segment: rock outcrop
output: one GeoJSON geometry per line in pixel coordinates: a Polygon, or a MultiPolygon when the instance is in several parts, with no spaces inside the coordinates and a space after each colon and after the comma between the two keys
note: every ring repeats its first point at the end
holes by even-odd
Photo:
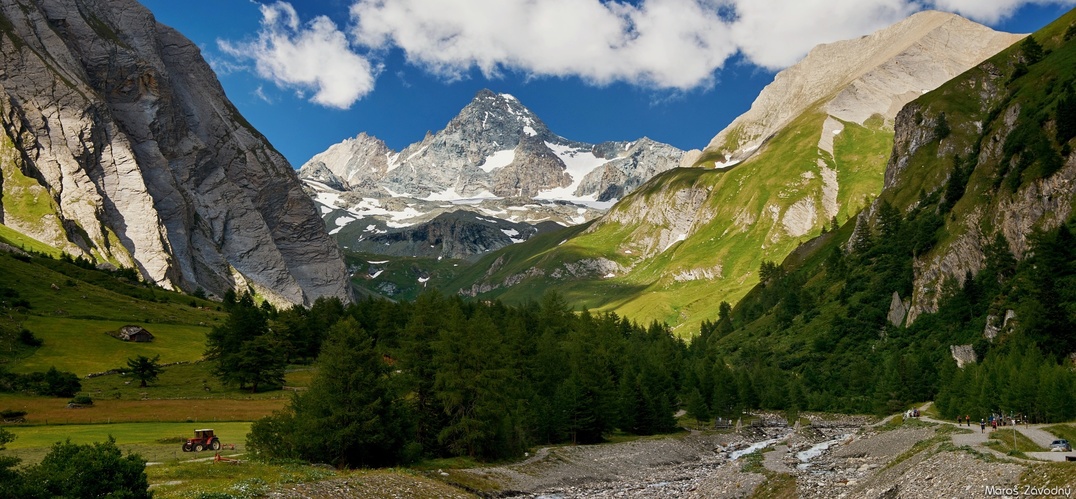
{"type": "Polygon", "coordinates": [[[349,249],[364,253],[392,256],[469,260],[499,248],[528,239],[538,234],[560,229],[560,225],[550,222],[536,224],[518,223],[481,216],[465,210],[442,213],[428,222],[404,227],[380,227],[376,224],[360,223],[365,228],[356,236],[347,234],[350,241],[349,249]]]}
{"type": "Polygon", "coordinates": [[[895,326],[902,326],[907,313],[908,307],[907,303],[901,299],[898,292],[894,292],[892,297],[889,311],[887,315],[887,319],[889,323],[895,326]]]}
{"type": "Polygon", "coordinates": [[[967,365],[977,362],[977,356],[972,345],[968,344],[962,345],[950,345],[950,352],[952,357],[955,361],[958,368],[962,368],[967,365]]]}
{"type": "Polygon", "coordinates": [[[0,105],[0,169],[3,173],[2,223],[67,252],[101,262],[137,268],[143,277],[164,287],[221,294],[227,290],[251,288],[276,303],[309,303],[321,296],[349,297],[349,284],[339,248],[327,234],[312,201],[305,195],[291,166],[234,108],[196,45],[171,28],[158,24],[149,11],[133,0],[5,0],[0,3],[0,58],[3,101],[0,105]]]}

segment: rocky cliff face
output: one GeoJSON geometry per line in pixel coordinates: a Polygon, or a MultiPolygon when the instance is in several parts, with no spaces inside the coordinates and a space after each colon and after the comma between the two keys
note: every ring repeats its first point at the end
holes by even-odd
{"type": "Polygon", "coordinates": [[[151,14],[134,0],[4,0],[0,2],[2,85],[0,168],[3,172],[3,224],[71,253],[118,265],[135,266],[145,278],[169,288],[215,292],[250,287],[276,303],[310,303],[319,296],[349,297],[349,285],[339,249],[327,235],[313,203],[304,193],[290,165],[234,108],[195,45],[174,30],[157,23],[151,14]]]}
{"type": "MultiPolygon", "coordinates": [[[[364,134],[335,145],[310,159],[299,171],[313,197],[322,205],[324,215],[340,221],[339,209],[348,212],[347,218],[363,225],[388,223],[395,229],[406,226],[421,233],[436,229],[429,222],[444,212],[446,201],[456,210],[468,210],[486,217],[513,223],[551,221],[572,225],[589,221],[654,175],[679,165],[683,151],[645,138],[634,142],[608,142],[596,145],[572,141],[555,134],[531,111],[513,96],[483,90],[442,130],[397,152],[389,150],[382,141],[364,134]],[[398,206],[397,210],[384,209],[389,203],[398,206]]],[[[485,251],[502,247],[510,239],[498,238],[486,244],[458,241],[449,246],[485,251]]],[[[353,248],[359,246],[370,249],[350,234],[355,231],[337,231],[341,244],[353,248]]],[[[391,242],[384,254],[420,254],[391,242]]],[[[471,233],[485,233],[484,227],[474,226],[471,233]]],[[[535,231],[523,230],[522,240],[535,231]]]]}
{"type": "MultiPolygon", "coordinates": [[[[870,211],[861,216],[868,221],[883,201],[906,211],[916,207],[921,192],[951,195],[947,185],[955,177],[954,156],[970,163],[966,191],[960,199],[946,200],[954,204],[939,245],[913,262],[914,284],[908,315],[908,324],[924,313],[936,311],[946,283],[962,283],[966,274],[977,274],[986,264],[985,248],[1000,234],[1017,260],[1023,258],[1031,247],[1031,238],[1036,230],[1052,230],[1069,219],[1076,199],[1076,158],[1070,144],[1056,143],[1057,116],[1053,106],[1073,77],[1057,73],[1050,65],[1064,64],[1047,59],[1032,67],[1028,75],[1014,76],[1017,66],[1026,63],[1016,45],[903,109],[898,116],[894,148],[886,173],[886,190],[870,211]],[[1053,157],[1055,171],[1046,173],[1035,163],[1053,157]],[[1039,89],[1035,79],[1056,81],[1039,89]],[[947,133],[939,136],[940,121],[945,120],[947,133]],[[1033,151],[1028,144],[1049,144],[1033,151]],[[950,105],[959,101],[964,105],[957,111],[950,105]],[[1027,170],[1016,170],[1023,164],[1027,170]]],[[[1059,61],[1076,52],[1076,43],[1062,43],[1051,57],[1059,61]]],[[[1060,42],[1048,39],[1041,41],[1049,46],[1060,42]]]]}

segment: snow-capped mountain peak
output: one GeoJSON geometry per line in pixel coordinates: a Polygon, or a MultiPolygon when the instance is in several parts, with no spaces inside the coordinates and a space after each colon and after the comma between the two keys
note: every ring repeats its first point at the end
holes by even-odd
{"type": "Polygon", "coordinates": [[[389,216],[380,203],[375,211],[370,201],[388,198],[408,199],[408,218],[396,213],[390,217],[394,226],[424,223],[447,209],[445,203],[458,209],[485,210],[485,216],[503,212],[504,219],[518,222],[550,220],[566,225],[580,223],[598,215],[619,198],[655,174],[678,165],[683,151],[645,139],[629,142],[607,142],[598,145],[568,140],[552,132],[547,125],[515,96],[482,89],[440,132],[432,133],[398,152],[390,150],[382,141],[364,133],[334,145],[304,164],[299,173],[327,214],[338,209],[348,209],[350,219],[389,216]]]}

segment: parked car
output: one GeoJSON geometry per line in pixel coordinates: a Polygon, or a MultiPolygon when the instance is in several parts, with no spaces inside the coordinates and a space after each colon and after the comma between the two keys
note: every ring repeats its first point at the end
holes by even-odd
{"type": "Polygon", "coordinates": [[[1068,452],[1073,451],[1068,441],[1064,439],[1059,439],[1053,441],[1050,445],[1050,450],[1053,452],[1068,452]]]}

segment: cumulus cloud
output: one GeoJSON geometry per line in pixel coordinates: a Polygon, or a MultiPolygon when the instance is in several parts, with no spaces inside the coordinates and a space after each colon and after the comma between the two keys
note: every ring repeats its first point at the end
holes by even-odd
{"type": "Polygon", "coordinates": [[[714,70],[737,50],[718,14],[719,3],[706,0],[647,0],[638,5],[594,0],[546,0],[539,2],[524,0],[361,0],[352,6],[353,33],[359,43],[373,47],[395,46],[403,49],[410,61],[448,78],[456,78],[477,67],[485,76],[497,76],[504,70],[517,70],[538,76],[578,76],[598,84],[625,81],[659,87],[692,88],[711,80],[714,70]]]}
{"type": "Polygon", "coordinates": [[[444,77],[457,78],[477,67],[485,76],[496,76],[508,69],[538,76],[577,76],[599,85],[619,80],[655,88],[689,89],[708,85],[730,56],[739,52],[749,62],[768,69],[779,69],[795,63],[814,45],[860,36],[894,23],[926,7],[956,12],[981,22],[995,23],[1026,3],[1059,3],[1076,4],[1076,0],[643,0],[630,3],[623,0],[397,0],[357,0],[351,8],[353,37],[361,44],[371,47],[398,47],[406,53],[410,61],[444,77]]]}
{"type": "Polygon", "coordinates": [[[221,51],[239,59],[253,59],[258,75],[271,81],[283,88],[291,88],[304,95],[307,90],[313,92],[312,101],[325,106],[346,109],[359,99],[373,90],[378,72],[367,58],[355,53],[346,36],[329,17],[320,16],[305,24],[300,22],[298,14],[291,5],[283,2],[261,5],[262,23],[256,40],[244,42],[217,41],[221,51]]]}
{"type": "Polygon", "coordinates": [[[954,12],[984,23],[996,23],[1027,3],[1075,5],[1073,0],[632,0],[353,0],[348,28],[342,29],[324,16],[303,24],[290,4],[282,2],[261,6],[263,22],[256,41],[243,43],[219,42],[229,55],[254,59],[258,74],[284,87],[314,92],[312,101],[343,109],[371,91],[380,68],[370,60],[390,49],[401,49],[410,63],[448,80],[463,78],[475,69],[492,79],[510,71],[538,77],[578,77],[597,85],[626,82],[648,88],[684,90],[709,87],[729,59],[739,53],[747,63],[774,70],[792,65],[816,45],[861,36],[901,20],[916,11],[931,8],[954,12]]]}
{"type": "Polygon", "coordinates": [[[742,0],[736,2],[737,19],[727,26],[745,58],[756,65],[770,69],[779,69],[793,64],[803,57],[809,49],[818,44],[853,38],[867,34],[897,22],[921,8],[903,0],[742,0]]]}

